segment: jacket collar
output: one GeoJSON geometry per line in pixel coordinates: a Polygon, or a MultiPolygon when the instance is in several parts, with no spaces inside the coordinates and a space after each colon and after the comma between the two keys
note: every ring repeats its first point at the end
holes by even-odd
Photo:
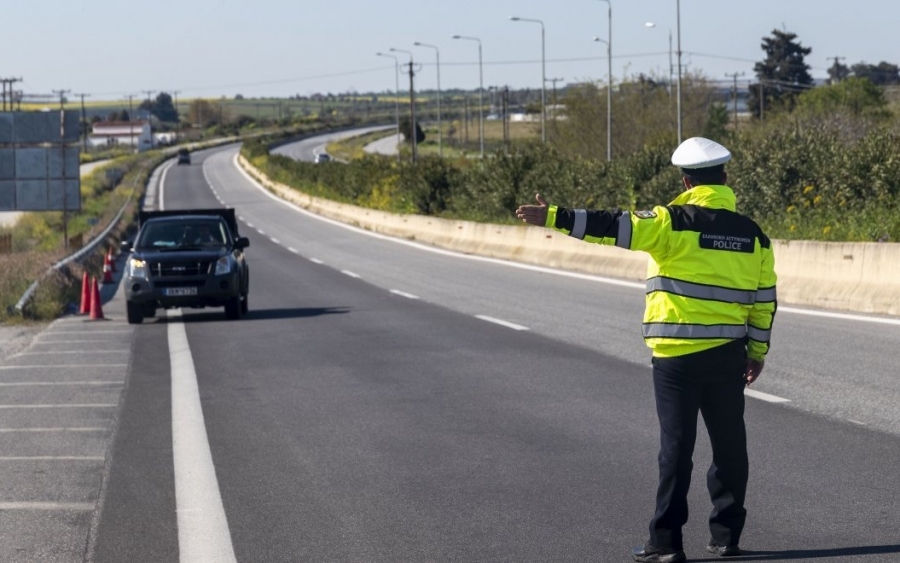
{"type": "Polygon", "coordinates": [[[701,185],[685,191],[672,201],[670,205],[696,205],[702,207],[717,209],[725,209],[731,211],[736,211],[736,199],[733,191],[730,187],[722,185],[701,185]]]}

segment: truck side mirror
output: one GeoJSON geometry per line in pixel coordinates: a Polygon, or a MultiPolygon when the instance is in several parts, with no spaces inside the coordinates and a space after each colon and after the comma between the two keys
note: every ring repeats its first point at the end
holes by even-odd
{"type": "Polygon", "coordinates": [[[235,240],[234,247],[237,249],[241,249],[249,247],[250,243],[249,239],[246,237],[239,237],[235,240]]]}

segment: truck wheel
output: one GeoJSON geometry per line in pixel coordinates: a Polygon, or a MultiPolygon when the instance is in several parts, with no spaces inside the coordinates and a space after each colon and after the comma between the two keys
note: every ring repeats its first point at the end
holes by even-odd
{"type": "Polygon", "coordinates": [[[142,324],[144,317],[144,309],[143,305],[129,301],[126,302],[127,314],[127,320],[129,324],[142,324]]]}
{"type": "Polygon", "coordinates": [[[153,318],[156,316],[157,310],[156,306],[151,302],[144,305],[144,318],[153,318]]]}
{"type": "Polygon", "coordinates": [[[225,306],[225,315],[228,320],[236,320],[240,318],[241,314],[241,300],[239,295],[238,295],[228,301],[225,306]]]}
{"type": "Polygon", "coordinates": [[[241,315],[245,315],[248,313],[249,309],[249,295],[244,293],[240,308],[241,315]]]}

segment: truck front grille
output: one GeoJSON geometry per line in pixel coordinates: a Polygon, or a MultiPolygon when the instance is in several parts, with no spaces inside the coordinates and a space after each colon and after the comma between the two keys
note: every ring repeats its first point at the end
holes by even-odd
{"type": "Polygon", "coordinates": [[[155,278],[179,277],[183,278],[186,277],[207,276],[210,272],[212,262],[208,261],[180,261],[176,262],[151,262],[150,267],[151,275],[155,278]]]}

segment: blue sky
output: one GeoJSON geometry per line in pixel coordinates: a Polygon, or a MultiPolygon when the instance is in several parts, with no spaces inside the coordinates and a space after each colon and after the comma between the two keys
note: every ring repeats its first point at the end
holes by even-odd
{"type": "MultiPolygon", "coordinates": [[[[417,41],[440,47],[442,88],[474,88],[478,86],[477,43],[450,38],[455,34],[479,37],[483,46],[484,86],[541,87],[541,28],[538,24],[508,21],[511,16],[543,20],[546,32],[546,77],[571,82],[607,79],[606,45],[591,41],[593,35],[608,39],[607,4],[600,0],[321,0],[153,0],[48,0],[8,2],[2,11],[3,37],[0,41],[0,76],[25,78],[15,87],[34,94],[48,94],[56,88],[88,93],[95,99],[116,99],[145,90],[180,91],[179,98],[232,96],[239,93],[248,97],[335,92],[394,90],[395,77],[392,60],[374,55],[391,47],[412,51],[421,68],[415,87],[435,88],[437,80],[434,50],[412,46],[417,41]]],[[[835,56],[845,57],[844,64],[889,62],[900,65],[896,36],[900,3],[881,0],[680,0],[683,65],[716,80],[726,80],[726,73],[745,72],[744,80],[752,76],[753,63],[762,59],[761,40],[776,28],[795,32],[803,45],[814,49],[807,59],[813,77],[824,77],[835,56]]],[[[676,0],[612,0],[613,74],[616,80],[639,73],[669,74],[669,29],[677,51],[676,0]],[[656,22],[657,28],[645,28],[646,21],[656,22]]]]}

